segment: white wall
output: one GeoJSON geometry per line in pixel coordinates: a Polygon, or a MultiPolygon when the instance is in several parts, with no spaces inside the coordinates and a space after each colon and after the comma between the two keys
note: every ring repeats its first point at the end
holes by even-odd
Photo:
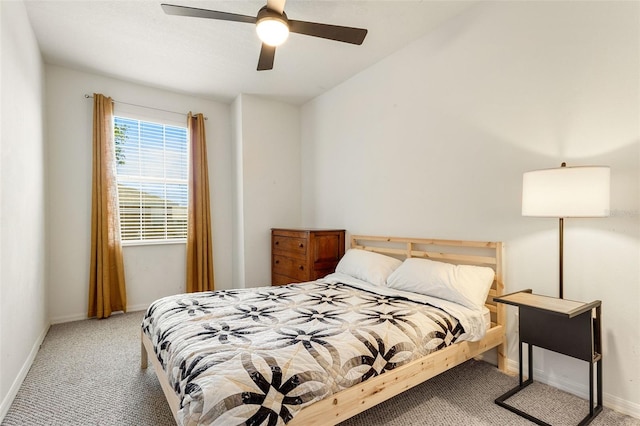
{"type": "MultiPolygon", "coordinates": [[[[52,65],[46,65],[46,106],[48,133],[48,191],[49,195],[48,218],[49,231],[48,248],[50,259],[49,282],[49,310],[52,323],[85,318],[87,313],[89,264],[92,151],[92,99],[85,99],[84,94],[101,93],[119,101],[179,112],[201,112],[208,118],[206,122],[214,248],[215,278],[217,288],[230,288],[232,282],[231,255],[232,192],[231,183],[231,135],[230,108],[225,104],[134,84],[52,65]]],[[[185,244],[124,247],[124,256],[128,303],[128,309],[143,309],[159,297],[185,291],[185,244]]]]}
{"type": "Polygon", "coordinates": [[[45,220],[45,151],[43,123],[44,68],[38,47],[22,2],[0,2],[1,49],[2,53],[0,88],[1,92],[0,135],[0,422],[5,415],[29,368],[49,325],[46,304],[47,291],[46,287],[45,220]]]}
{"type": "Polygon", "coordinates": [[[243,170],[242,151],[243,147],[242,120],[242,96],[238,96],[231,105],[232,115],[232,165],[233,175],[232,184],[234,197],[232,214],[233,218],[232,224],[233,254],[232,265],[233,275],[233,288],[245,288],[245,274],[244,241],[245,236],[244,227],[243,194],[243,170]]]}
{"type": "MultiPolygon", "coordinates": [[[[520,216],[522,172],[558,166],[565,160],[569,165],[606,164],[612,168],[611,218],[565,220],[565,298],[587,301],[603,300],[604,403],[640,418],[640,243],[640,62],[640,2],[483,2],[440,28],[302,107],[303,224],[346,228],[349,233],[505,241],[506,283],[508,292],[532,287],[539,294],[557,295],[557,220],[520,216]]],[[[545,351],[535,351],[535,377],[585,397],[587,390],[587,364],[545,351]]],[[[509,310],[509,355],[512,368],[518,368],[514,310],[509,310]]]]}
{"type": "Polygon", "coordinates": [[[237,224],[236,229],[237,267],[241,270],[234,275],[236,287],[253,287],[270,285],[271,268],[270,257],[270,229],[274,227],[295,227],[301,225],[301,201],[300,134],[300,111],[299,107],[265,99],[255,96],[243,94],[236,99],[233,106],[234,114],[234,129],[236,184],[237,224]]]}

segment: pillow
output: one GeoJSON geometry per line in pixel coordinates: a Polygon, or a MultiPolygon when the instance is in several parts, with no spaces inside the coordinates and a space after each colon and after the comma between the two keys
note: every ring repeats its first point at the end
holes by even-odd
{"type": "Polygon", "coordinates": [[[484,304],[495,275],[494,270],[490,268],[470,265],[456,265],[419,258],[408,258],[387,278],[387,287],[427,295],[451,301],[472,309],[481,309],[484,304]]]}
{"type": "Polygon", "coordinates": [[[335,272],[343,273],[364,281],[380,286],[384,286],[389,275],[402,264],[402,261],[389,256],[360,249],[349,249],[338,263],[335,272]]]}

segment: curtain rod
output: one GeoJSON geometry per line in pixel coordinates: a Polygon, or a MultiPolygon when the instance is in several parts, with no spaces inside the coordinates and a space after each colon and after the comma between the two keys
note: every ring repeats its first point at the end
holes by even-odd
{"type": "MultiPolygon", "coordinates": [[[[113,102],[119,103],[121,104],[139,107],[147,109],[155,110],[165,112],[181,115],[185,116],[189,115],[182,112],[179,112],[168,110],[152,107],[136,104],[113,100],[113,102]]],[[[94,96],[86,94],[84,96],[86,99],[91,98],[94,96]]],[[[208,117],[205,116],[204,119],[208,121],[208,117]]]]}

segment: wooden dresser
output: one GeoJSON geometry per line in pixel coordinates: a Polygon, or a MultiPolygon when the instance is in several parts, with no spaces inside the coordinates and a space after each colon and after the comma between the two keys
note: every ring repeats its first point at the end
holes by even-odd
{"type": "Polygon", "coordinates": [[[312,281],[321,278],[334,271],[337,264],[344,254],[345,248],[345,230],[323,229],[293,229],[273,228],[271,241],[272,257],[272,285],[281,285],[296,282],[312,281]]]}

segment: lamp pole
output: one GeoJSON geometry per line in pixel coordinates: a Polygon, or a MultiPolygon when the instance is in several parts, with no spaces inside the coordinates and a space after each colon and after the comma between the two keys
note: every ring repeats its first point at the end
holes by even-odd
{"type": "MultiPolygon", "coordinates": [[[[559,221],[559,298],[563,300],[563,242],[563,238],[564,218],[560,216],[559,221]]],[[[562,162],[560,167],[562,168],[566,167],[566,162],[562,162]]]]}
{"type": "Polygon", "coordinates": [[[564,218],[560,217],[559,220],[559,298],[563,300],[563,230],[564,218]]]}

